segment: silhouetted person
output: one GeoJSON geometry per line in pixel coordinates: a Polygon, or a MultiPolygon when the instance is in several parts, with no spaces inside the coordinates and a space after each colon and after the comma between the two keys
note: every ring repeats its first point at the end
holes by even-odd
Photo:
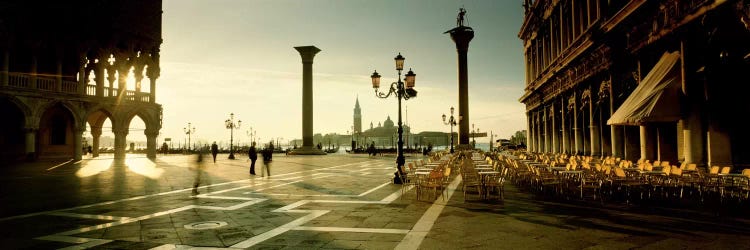
{"type": "Polygon", "coordinates": [[[252,175],[256,175],[255,170],[255,165],[257,158],[257,153],[258,153],[255,146],[257,144],[254,142],[252,142],[252,144],[250,147],[248,152],[249,158],[251,161],[251,163],[249,173],[252,175]]]}
{"type": "Polygon", "coordinates": [[[218,146],[215,141],[214,141],[212,145],[211,146],[211,153],[213,157],[213,161],[214,163],[216,162],[216,158],[218,153],[218,146]]]}
{"type": "Polygon", "coordinates": [[[322,149],[322,147],[321,143],[318,143],[317,146],[318,149],[322,149]]]}
{"type": "Polygon", "coordinates": [[[369,147],[368,145],[367,152],[368,150],[368,155],[375,156],[376,154],[376,150],[374,142],[373,141],[369,147]]]}
{"type": "MultiPolygon", "coordinates": [[[[269,143],[269,147],[262,151],[263,162],[264,164],[263,168],[265,168],[266,172],[269,176],[270,178],[270,166],[272,159],[273,152],[274,148],[273,147],[273,142],[269,143]]],[[[262,168],[261,171],[261,175],[264,176],[264,173],[262,168]]]]}
{"type": "Polygon", "coordinates": [[[208,146],[207,145],[204,147],[202,147],[198,150],[196,158],[196,176],[193,187],[192,194],[194,196],[199,194],[198,190],[197,190],[201,182],[202,175],[204,174],[205,165],[204,161],[203,157],[204,158],[203,154],[207,153],[206,150],[208,146]]]}

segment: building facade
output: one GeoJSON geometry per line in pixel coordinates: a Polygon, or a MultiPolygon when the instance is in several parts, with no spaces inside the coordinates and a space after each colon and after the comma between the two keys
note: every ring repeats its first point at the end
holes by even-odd
{"type": "Polygon", "coordinates": [[[31,159],[53,157],[81,159],[83,147],[82,138],[87,122],[91,129],[93,155],[98,156],[98,141],[103,129],[111,129],[115,136],[115,158],[124,158],[130,121],[136,116],[141,118],[146,126],[148,157],[155,157],[156,139],[161,128],[161,105],[155,102],[156,80],[159,76],[159,49],[162,42],[161,31],[162,0],[64,1],[54,2],[33,0],[29,1],[11,0],[0,5],[0,110],[4,119],[0,133],[0,160],[5,163],[26,158],[31,159]],[[101,128],[106,119],[110,119],[113,128],[101,128]]]}
{"type": "Polygon", "coordinates": [[[750,0],[628,0],[618,1],[596,0],[525,0],[525,20],[519,33],[524,45],[526,76],[525,94],[519,100],[526,105],[528,124],[528,151],[616,157],[635,161],[640,159],[668,161],[674,166],[684,162],[707,166],[731,166],[742,168],[750,166],[750,132],[736,119],[750,113],[750,102],[744,97],[750,88],[750,77],[746,73],[750,68],[750,0]]]}

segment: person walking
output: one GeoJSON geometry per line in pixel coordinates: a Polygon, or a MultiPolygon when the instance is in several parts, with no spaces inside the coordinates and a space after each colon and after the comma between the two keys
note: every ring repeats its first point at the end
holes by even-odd
{"type": "Polygon", "coordinates": [[[211,153],[213,157],[213,161],[214,163],[216,162],[216,158],[218,153],[218,146],[215,141],[214,141],[212,145],[211,146],[211,153]]]}
{"type": "MultiPolygon", "coordinates": [[[[263,150],[262,154],[264,166],[262,167],[265,168],[266,172],[269,176],[270,178],[270,164],[271,164],[274,147],[273,146],[273,142],[270,142],[268,147],[267,148],[263,150]]],[[[261,176],[265,176],[262,168],[261,171],[261,176]]]]}
{"type": "Polygon", "coordinates": [[[196,176],[194,182],[192,191],[192,195],[195,196],[199,194],[198,189],[200,185],[201,181],[203,175],[205,175],[205,166],[203,156],[206,150],[207,146],[206,144],[206,147],[201,147],[197,152],[195,169],[196,171],[196,176]]]}
{"type": "Polygon", "coordinates": [[[252,175],[256,175],[255,170],[255,165],[257,158],[257,153],[258,153],[255,146],[257,144],[254,142],[252,142],[252,144],[248,152],[249,158],[251,162],[249,173],[252,175]]]}

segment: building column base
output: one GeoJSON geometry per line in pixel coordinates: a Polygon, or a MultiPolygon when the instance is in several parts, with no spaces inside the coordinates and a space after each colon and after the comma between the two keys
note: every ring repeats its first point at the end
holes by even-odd
{"type": "Polygon", "coordinates": [[[302,147],[295,149],[291,150],[288,155],[327,155],[327,153],[313,146],[302,146],[302,147]]]}

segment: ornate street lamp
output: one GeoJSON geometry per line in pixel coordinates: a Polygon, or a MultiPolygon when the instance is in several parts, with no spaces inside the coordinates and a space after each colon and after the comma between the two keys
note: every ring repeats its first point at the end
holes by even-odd
{"type": "Polygon", "coordinates": [[[184,132],[188,135],[188,151],[192,151],[191,146],[191,135],[195,133],[195,127],[190,124],[192,123],[189,122],[187,127],[183,128],[184,132]]]}
{"type": "Polygon", "coordinates": [[[241,120],[238,120],[235,124],[234,119],[234,114],[230,112],[230,119],[225,120],[225,125],[227,129],[230,129],[230,146],[229,159],[235,159],[235,157],[233,153],[233,132],[234,128],[239,129],[241,124],[241,120]]]}
{"type": "Polygon", "coordinates": [[[250,129],[247,131],[246,132],[247,136],[251,137],[250,138],[251,143],[250,143],[252,147],[252,143],[255,142],[254,138],[256,134],[256,131],[253,130],[251,126],[250,129]]]}
{"type": "Polygon", "coordinates": [[[410,69],[405,75],[405,79],[406,83],[402,82],[401,77],[401,73],[403,69],[403,64],[405,59],[400,53],[394,58],[396,65],[396,69],[398,72],[398,81],[392,83],[387,93],[378,92],[380,85],[380,76],[376,71],[371,75],[372,83],[376,97],[384,99],[389,97],[391,94],[395,94],[398,100],[398,147],[397,152],[398,152],[396,161],[397,165],[397,171],[394,177],[394,184],[402,184],[402,180],[406,178],[406,172],[403,171],[403,166],[405,163],[405,159],[403,153],[403,144],[402,133],[403,135],[401,104],[402,99],[407,100],[410,98],[416,97],[417,91],[413,89],[415,85],[415,78],[416,74],[410,69]]]}
{"type": "Polygon", "coordinates": [[[454,153],[454,146],[453,148],[454,142],[453,131],[453,127],[457,125],[457,121],[458,122],[462,120],[462,116],[461,116],[457,119],[454,118],[454,107],[450,107],[450,116],[446,121],[446,116],[444,113],[442,116],[443,123],[446,125],[450,125],[450,141],[451,139],[450,146],[450,153],[454,153]]]}

